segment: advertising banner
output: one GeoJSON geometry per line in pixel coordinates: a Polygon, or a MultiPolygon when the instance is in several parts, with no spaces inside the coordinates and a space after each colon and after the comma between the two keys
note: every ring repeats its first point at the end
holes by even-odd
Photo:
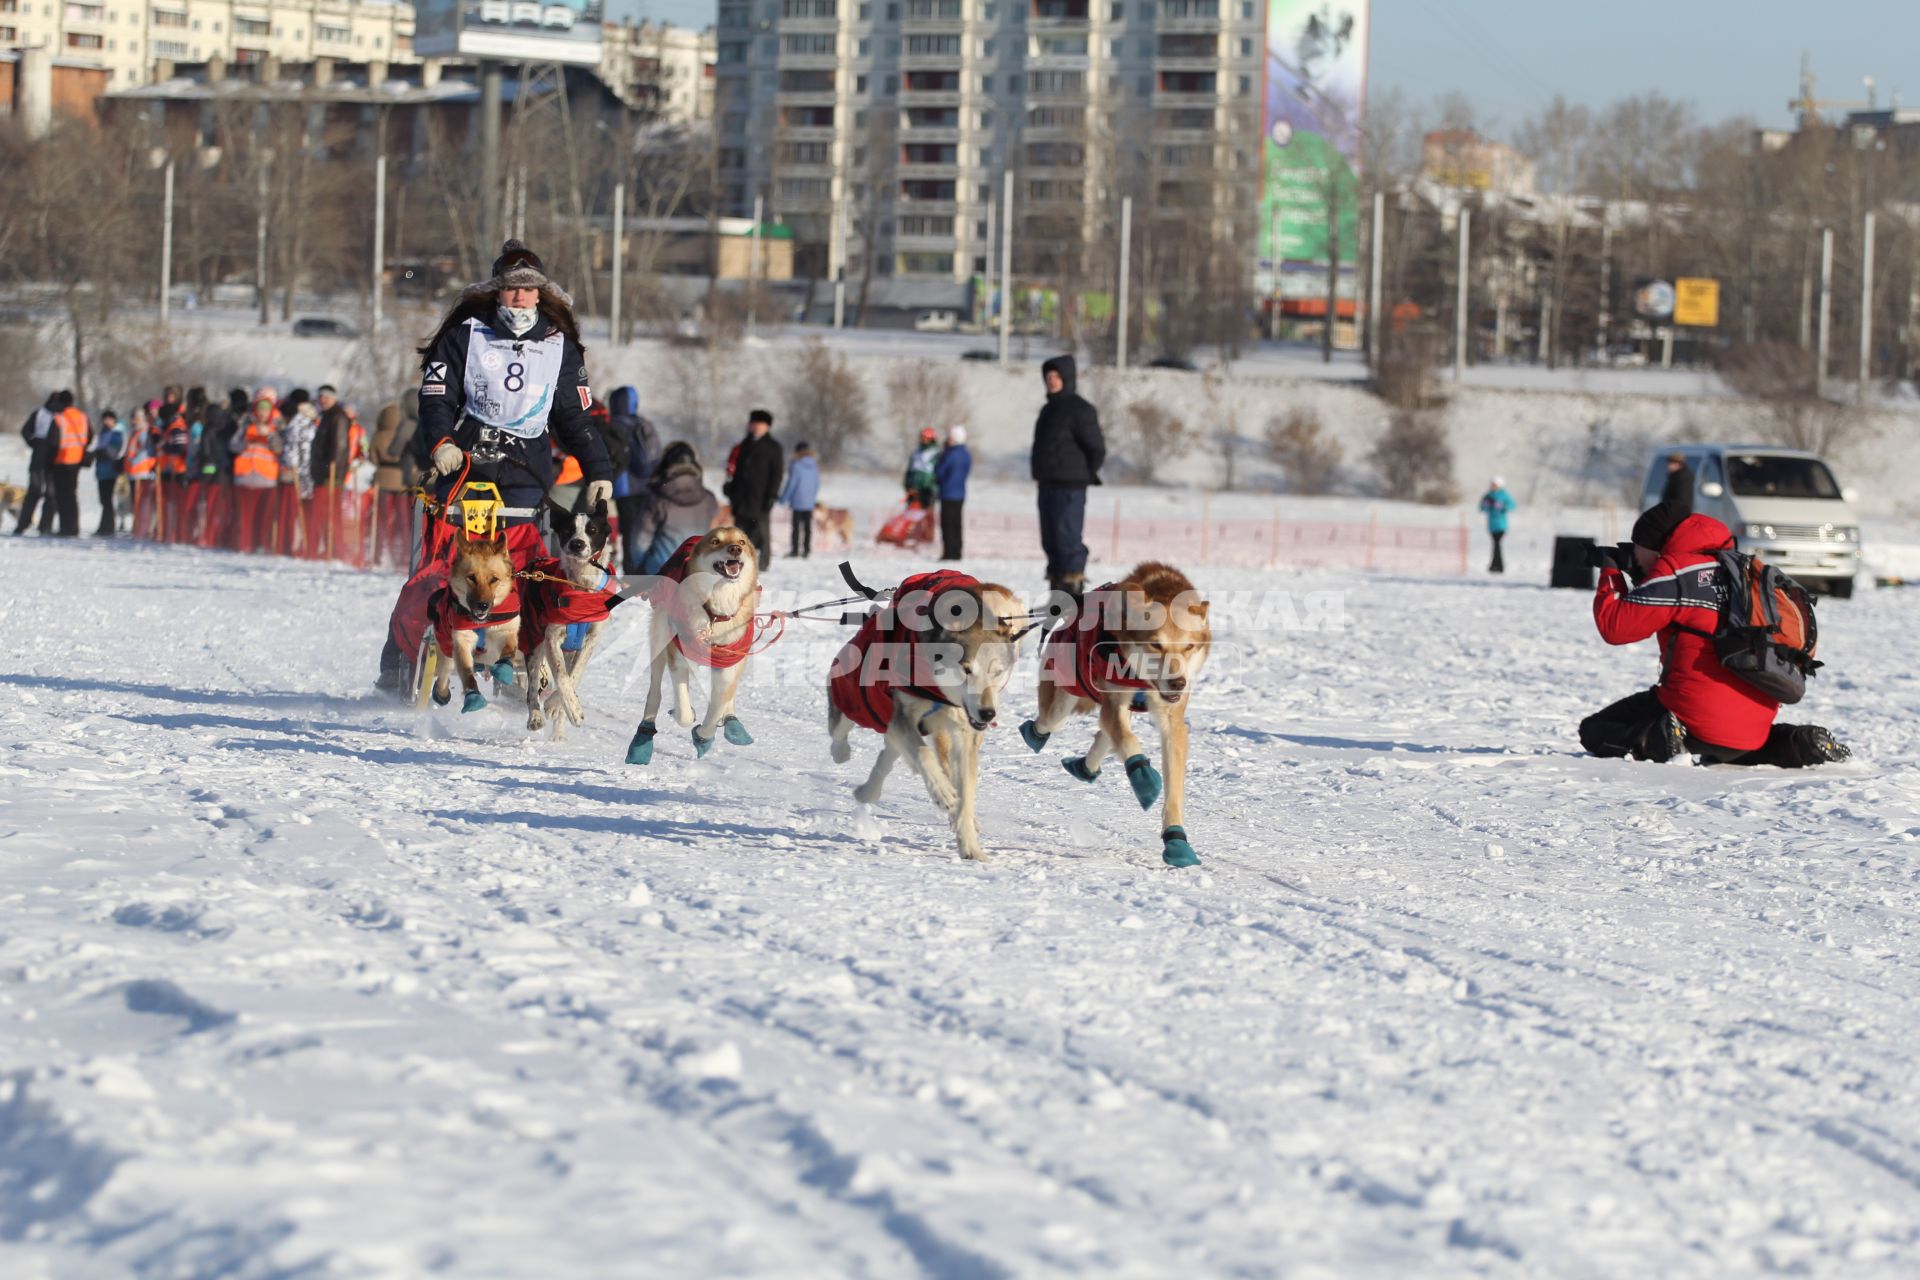
{"type": "Polygon", "coordinates": [[[597,65],[600,59],[603,0],[416,0],[414,50],[421,57],[458,57],[520,63],[557,63],[597,65]]]}
{"type": "Polygon", "coordinates": [[[1350,265],[1359,260],[1357,190],[1366,82],[1369,0],[1267,0],[1261,215],[1259,234],[1260,283],[1270,291],[1278,263],[1326,263],[1331,210],[1339,238],[1338,261],[1350,265]]]}

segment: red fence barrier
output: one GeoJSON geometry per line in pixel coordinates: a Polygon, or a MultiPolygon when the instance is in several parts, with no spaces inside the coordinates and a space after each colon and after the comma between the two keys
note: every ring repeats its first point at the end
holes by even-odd
{"type": "Polygon", "coordinates": [[[410,528],[416,506],[410,494],[318,487],[304,498],[294,484],[254,490],[230,484],[151,479],[132,481],[131,532],[134,537],[160,542],[339,563],[360,569],[402,571],[407,568],[410,528]]]}

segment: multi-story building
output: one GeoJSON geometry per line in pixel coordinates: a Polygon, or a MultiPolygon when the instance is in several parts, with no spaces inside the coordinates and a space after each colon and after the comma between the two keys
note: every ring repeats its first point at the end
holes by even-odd
{"type": "Polygon", "coordinates": [[[223,58],[236,66],[264,60],[307,61],[317,58],[405,63],[417,61],[412,51],[414,17],[411,5],[377,0],[0,0],[0,48],[50,45],[61,59],[85,59],[107,70],[110,88],[125,88],[148,82],[156,64],[223,58]]]}
{"type": "Polygon", "coordinates": [[[1263,13],[1259,0],[719,0],[716,112],[722,206],[730,214],[750,213],[755,199],[796,231],[796,274],[825,276],[846,256],[851,277],[871,258],[874,274],[902,280],[962,282],[989,271],[991,213],[1009,169],[1015,174],[1016,246],[1029,262],[1047,245],[1068,258],[1102,245],[1124,194],[1133,194],[1141,215],[1222,226],[1250,217],[1259,167],[1263,13]]]}
{"type": "Polygon", "coordinates": [[[637,25],[604,23],[600,72],[602,79],[624,99],[649,110],[668,123],[691,124],[712,119],[717,35],[712,27],[700,30],[643,22],[637,25]]]}

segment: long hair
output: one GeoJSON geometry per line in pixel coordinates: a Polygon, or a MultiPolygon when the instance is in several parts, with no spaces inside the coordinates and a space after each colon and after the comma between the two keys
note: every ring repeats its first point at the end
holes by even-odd
{"type": "MultiPolygon", "coordinates": [[[[487,317],[498,304],[498,290],[490,282],[466,287],[430,337],[417,348],[423,374],[434,350],[446,334],[469,319],[487,317]]],[[[539,287],[537,305],[539,313],[549,325],[574,343],[584,356],[585,348],[580,339],[578,327],[565,294],[549,283],[539,287]]]]}

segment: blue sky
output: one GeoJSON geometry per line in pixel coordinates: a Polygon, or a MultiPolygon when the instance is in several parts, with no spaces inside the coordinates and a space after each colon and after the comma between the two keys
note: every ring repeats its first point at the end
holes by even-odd
{"type": "MultiPolygon", "coordinates": [[[[1821,97],[1863,99],[1862,75],[1876,75],[1882,104],[1898,91],[1907,105],[1920,108],[1920,0],[1504,0],[1372,0],[1371,76],[1374,89],[1396,88],[1420,101],[1458,90],[1475,102],[1493,134],[1506,133],[1557,92],[1595,107],[1650,88],[1694,103],[1705,121],[1750,114],[1763,125],[1787,126],[1793,122],[1785,104],[1796,92],[1801,51],[1810,53],[1821,97]]],[[[695,27],[712,23],[715,0],[608,0],[607,13],[616,20],[628,13],[695,27]]]]}

